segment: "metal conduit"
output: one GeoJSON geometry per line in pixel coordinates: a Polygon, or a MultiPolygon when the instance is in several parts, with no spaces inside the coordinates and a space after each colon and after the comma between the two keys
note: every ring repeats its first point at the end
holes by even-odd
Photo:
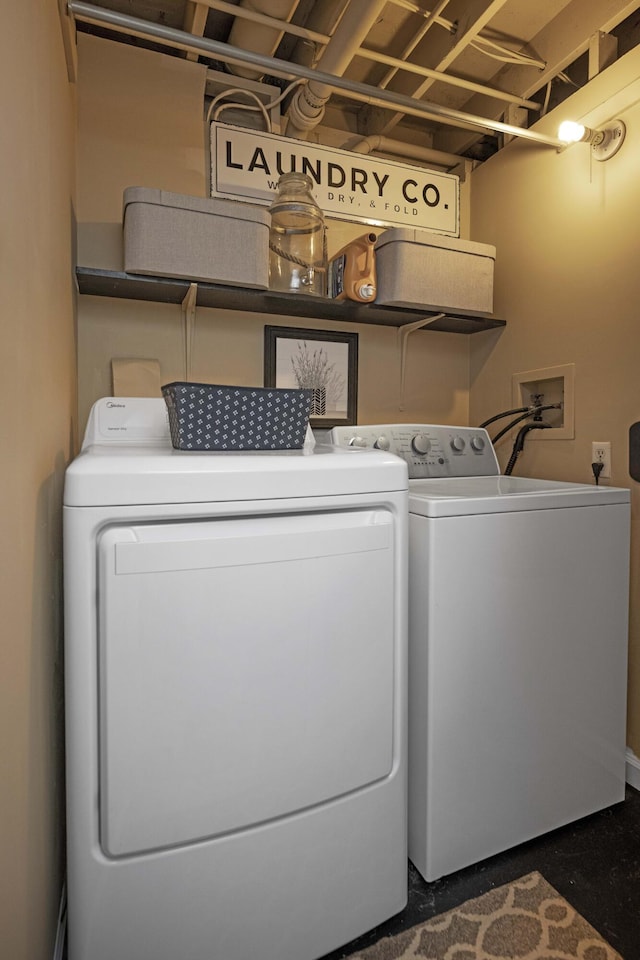
{"type": "Polygon", "coordinates": [[[385,108],[394,108],[411,115],[437,120],[445,124],[460,128],[501,133],[559,149],[565,146],[559,139],[506,123],[465,113],[427,101],[420,101],[408,96],[379,89],[366,84],[314,70],[301,65],[242,50],[221,42],[196,36],[182,31],[102,8],[77,0],[68,0],[67,7],[69,13],[78,20],[96,25],[106,25],[119,32],[154,40],[161,44],[188,51],[203,53],[224,62],[253,64],[276,76],[314,80],[341,91],[359,101],[385,108]]]}
{"type": "MultiPolygon", "coordinates": [[[[452,86],[458,87],[532,110],[541,111],[541,105],[535,101],[526,99],[489,86],[415,64],[411,62],[360,46],[353,56],[371,61],[385,64],[393,68],[384,78],[380,86],[387,86],[388,79],[395,71],[404,71],[433,79],[452,86]]],[[[287,22],[276,19],[270,16],[248,8],[233,5],[225,0],[198,0],[209,8],[267,27],[278,29],[284,32],[325,47],[330,41],[330,36],[287,22]]]]}

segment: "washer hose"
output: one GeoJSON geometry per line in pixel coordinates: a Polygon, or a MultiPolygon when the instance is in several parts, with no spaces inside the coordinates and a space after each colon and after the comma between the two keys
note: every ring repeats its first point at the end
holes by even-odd
{"type": "Polygon", "coordinates": [[[541,421],[535,421],[526,424],[519,430],[515,440],[511,456],[505,470],[505,475],[511,475],[516,462],[523,448],[526,437],[529,431],[535,429],[546,429],[551,428],[551,424],[541,421]]]}
{"type": "Polygon", "coordinates": [[[523,406],[519,408],[515,408],[500,413],[490,418],[479,424],[479,428],[485,428],[492,423],[507,416],[515,414],[529,411],[533,412],[532,408],[523,406]]]}
{"type": "MultiPolygon", "coordinates": [[[[540,417],[542,411],[553,409],[561,409],[562,403],[555,403],[546,405],[524,408],[527,412],[517,417],[501,430],[496,435],[492,440],[493,445],[508,432],[518,423],[526,419],[530,416],[534,417],[535,422],[541,422],[536,418],[540,417]]],[[[509,414],[501,414],[492,419],[499,419],[504,415],[509,414]]]]}

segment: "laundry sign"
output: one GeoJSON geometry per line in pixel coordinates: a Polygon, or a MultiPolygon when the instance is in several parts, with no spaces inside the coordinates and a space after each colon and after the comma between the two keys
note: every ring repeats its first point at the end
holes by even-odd
{"type": "Polygon", "coordinates": [[[262,204],[272,203],[280,175],[293,171],[307,174],[312,182],[314,198],[326,216],[385,227],[409,226],[455,237],[459,237],[459,177],[448,174],[275,135],[213,122],[211,126],[211,196],[262,204]]]}

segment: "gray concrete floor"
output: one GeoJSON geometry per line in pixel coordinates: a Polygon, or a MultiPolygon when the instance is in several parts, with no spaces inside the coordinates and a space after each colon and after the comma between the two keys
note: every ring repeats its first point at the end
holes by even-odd
{"type": "Polygon", "coordinates": [[[379,940],[423,922],[491,889],[537,870],[626,960],[638,960],[640,956],[640,793],[628,786],[625,801],[612,807],[432,883],[425,882],[413,866],[409,864],[409,900],[404,911],[342,948],[327,955],[322,960],[344,960],[379,940]]]}

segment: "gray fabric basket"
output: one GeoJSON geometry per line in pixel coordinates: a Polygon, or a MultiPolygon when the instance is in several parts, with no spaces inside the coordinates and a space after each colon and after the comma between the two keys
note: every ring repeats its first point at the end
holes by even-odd
{"type": "Polygon", "coordinates": [[[267,290],[269,283],[269,260],[268,243],[270,219],[268,211],[264,207],[232,200],[195,197],[145,187],[127,187],[124,192],[124,271],[144,275],[173,277],[267,290]]]}
{"type": "Polygon", "coordinates": [[[311,390],[226,386],[174,381],[161,387],[167,407],[172,445],[177,449],[198,451],[299,449],[303,446],[308,422],[311,397],[311,390]]]}

